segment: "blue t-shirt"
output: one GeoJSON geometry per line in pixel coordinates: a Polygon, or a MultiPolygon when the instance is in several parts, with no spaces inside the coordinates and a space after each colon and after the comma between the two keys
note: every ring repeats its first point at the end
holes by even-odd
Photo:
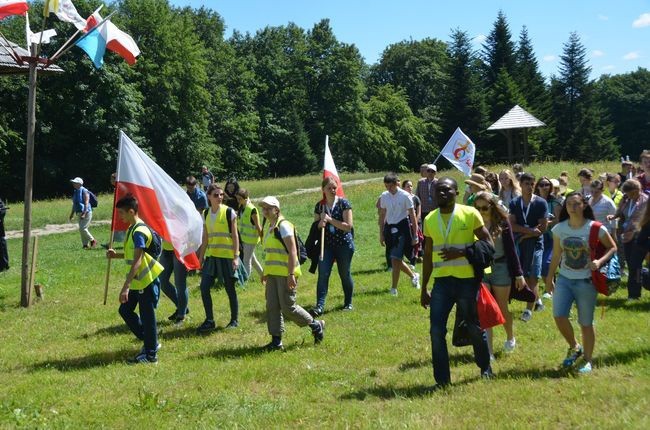
{"type": "MultiPolygon", "coordinates": [[[[522,207],[523,201],[523,197],[519,196],[515,198],[510,202],[509,209],[510,214],[515,216],[517,224],[524,227],[533,228],[539,224],[539,220],[548,218],[549,209],[546,200],[539,196],[533,195],[532,199],[529,204],[522,207]]],[[[537,238],[537,242],[543,242],[543,235],[541,235],[537,238]]]]}
{"type": "Polygon", "coordinates": [[[147,237],[142,232],[136,231],[133,234],[133,239],[134,249],[140,248],[142,249],[146,249],[146,245],[147,237]]]}
{"type": "Polygon", "coordinates": [[[85,202],[85,194],[88,193],[88,190],[82,186],[78,189],[74,189],[72,198],[73,202],[73,210],[75,213],[88,212],[92,212],[92,208],[90,204],[86,205],[85,202]]]}
{"type": "Polygon", "coordinates": [[[196,209],[201,210],[208,208],[208,204],[207,197],[204,191],[202,191],[199,187],[195,187],[194,191],[193,193],[187,192],[188,195],[194,204],[196,209]]]}

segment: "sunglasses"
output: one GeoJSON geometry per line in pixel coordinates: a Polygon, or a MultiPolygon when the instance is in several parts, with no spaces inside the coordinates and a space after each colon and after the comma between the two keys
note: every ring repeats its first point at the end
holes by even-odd
{"type": "Polygon", "coordinates": [[[482,212],[488,212],[490,210],[490,206],[488,205],[486,206],[482,205],[478,206],[479,205],[475,206],[476,209],[482,212]]]}
{"type": "Polygon", "coordinates": [[[538,185],[540,186],[538,187],[541,187],[546,188],[551,186],[551,184],[549,183],[543,183],[538,185]]]}

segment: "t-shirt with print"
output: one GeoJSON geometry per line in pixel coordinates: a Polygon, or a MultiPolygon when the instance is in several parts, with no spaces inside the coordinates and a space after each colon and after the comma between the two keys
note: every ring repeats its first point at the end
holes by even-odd
{"type": "MultiPolygon", "coordinates": [[[[325,246],[344,246],[354,250],[354,245],[352,233],[336,228],[333,224],[328,223],[325,229],[325,246]]],[[[343,215],[344,211],[353,209],[348,199],[336,197],[333,207],[331,208],[319,202],[315,205],[314,214],[319,215],[321,212],[324,205],[325,211],[334,219],[343,223],[344,220],[343,215]]]]}
{"type": "MultiPolygon", "coordinates": [[[[533,195],[531,200],[528,205],[523,205],[523,196],[518,196],[510,202],[509,209],[510,214],[515,216],[517,225],[533,228],[538,225],[540,219],[547,218],[548,212],[548,205],[545,199],[535,195],[533,195]]],[[[543,234],[537,237],[537,243],[543,243],[543,234]]]]}
{"type": "MultiPolygon", "coordinates": [[[[575,228],[569,227],[568,220],[559,223],[551,229],[553,236],[559,238],[560,246],[562,250],[562,256],[559,273],[563,276],[570,279],[587,279],[591,277],[591,272],[589,265],[591,258],[589,243],[590,229],[593,221],[589,220],[581,228],[575,228]]],[[[602,240],[606,236],[607,230],[603,225],[599,230],[599,239],[602,240]]]]}

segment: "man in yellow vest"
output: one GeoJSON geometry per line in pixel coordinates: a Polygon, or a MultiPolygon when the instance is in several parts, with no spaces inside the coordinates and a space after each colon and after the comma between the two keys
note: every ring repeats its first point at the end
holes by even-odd
{"type": "Polygon", "coordinates": [[[155,312],[159,297],[159,276],[163,271],[163,266],[145,251],[151,244],[153,237],[150,229],[138,216],[138,200],[130,194],[117,201],[116,206],[120,219],[129,224],[125,240],[123,254],[116,253],[114,249],[107,249],[107,258],[124,258],[128,267],[125,281],[119,295],[120,306],[119,312],[129,328],[139,340],[143,340],[144,345],[139,354],[129,361],[133,363],[157,363],[157,352],[160,347],[157,336],[157,326],[155,312]],[[140,315],[135,313],[135,306],[139,306],[140,315]]]}
{"type": "Polygon", "coordinates": [[[266,290],[267,325],[269,333],[272,337],[272,341],[263,348],[267,350],[283,350],[282,337],[284,330],[284,318],[291,320],[301,327],[309,326],[316,344],[322,342],[324,335],[324,321],[315,319],[304,309],[296,303],[297,280],[302,273],[298,259],[294,226],[280,214],[280,204],[277,198],[272,196],[266,196],[261,203],[262,212],[268,223],[263,232],[263,245],[265,253],[264,272],[262,280],[266,290]]]}
{"type": "Polygon", "coordinates": [[[470,246],[478,239],[493,243],[488,231],[484,226],[482,217],[475,208],[455,203],[459,188],[455,180],[447,177],[440,179],[436,185],[436,197],[439,207],[430,213],[423,222],[425,241],[423,267],[423,281],[421,293],[421,304],[425,309],[430,307],[430,333],[432,345],[432,360],[436,389],[451,384],[449,358],[446,341],[447,323],[450,312],[454,304],[468,327],[474,349],[476,365],[480,368],[482,377],[489,378],[493,376],[491,367],[486,335],[479,325],[477,311],[477,296],[479,285],[475,279],[474,269],[466,257],[466,248],[470,246]],[[426,288],[432,275],[435,281],[430,294],[426,288]]]}

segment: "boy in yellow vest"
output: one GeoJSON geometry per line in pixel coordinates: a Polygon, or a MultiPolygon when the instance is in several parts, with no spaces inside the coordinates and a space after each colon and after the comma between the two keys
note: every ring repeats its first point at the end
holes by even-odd
{"type": "Polygon", "coordinates": [[[439,207],[430,213],[423,222],[425,241],[423,267],[423,281],[421,293],[421,304],[425,309],[430,307],[430,333],[432,345],[432,359],[436,389],[451,384],[449,358],[446,341],[447,323],[450,312],[455,303],[468,328],[474,350],[476,364],[481,370],[481,377],[489,378],[493,376],[491,367],[486,334],[479,326],[477,310],[477,296],[479,285],[476,281],[473,267],[466,257],[466,248],[475,242],[476,238],[493,243],[479,212],[473,207],[462,205],[455,202],[458,192],[456,180],[449,178],[441,178],[436,185],[436,197],[439,207]],[[434,279],[434,285],[429,295],[427,286],[432,275],[434,279]]]}
{"type": "Polygon", "coordinates": [[[264,272],[262,280],[266,290],[267,326],[272,339],[270,343],[263,348],[267,350],[283,350],[282,339],[282,334],[284,330],[284,318],[291,320],[301,327],[309,326],[316,344],[320,343],[324,336],[324,321],[315,319],[304,309],[296,303],[296,297],[297,279],[302,275],[296,249],[295,227],[280,214],[280,205],[278,199],[272,196],[267,196],[261,201],[262,213],[269,223],[263,232],[263,245],[265,253],[264,272]]]}
{"type": "Polygon", "coordinates": [[[107,249],[107,258],[124,258],[127,264],[127,272],[125,281],[119,295],[120,306],[119,312],[129,328],[138,339],[143,340],[144,345],[139,354],[129,361],[133,363],[157,363],[157,352],[160,347],[158,343],[155,310],[158,302],[160,283],[158,277],[164,271],[163,266],[145,251],[152,241],[153,237],[150,229],[138,216],[138,202],[135,197],[128,195],[117,201],[116,206],[120,219],[129,224],[125,240],[123,254],[116,253],[114,249],[107,249]],[[134,312],[137,305],[139,308],[140,316],[134,312]]]}

